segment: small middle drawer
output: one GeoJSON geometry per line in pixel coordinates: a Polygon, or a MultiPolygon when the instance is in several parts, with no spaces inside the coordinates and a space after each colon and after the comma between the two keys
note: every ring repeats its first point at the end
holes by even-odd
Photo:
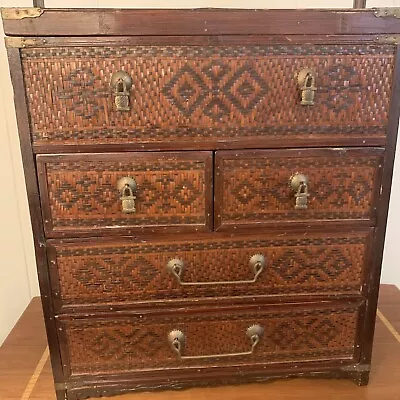
{"type": "Polygon", "coordinates": [[[48,237],[67,236],[96,236],[107,233],[154,232],[206,231],[212,229],[212,152],[164,152],[154,153],[128,152],[124,153],[108,153],[49,155],[37,155],[39,183],[45,230],[48,237]]]}
{"type": "Polygon", "coordinates": [[[153,239],[117,238],[99,238],[88,241],[76,240],[50,240],[48,246],[52,286],[57,308],[62,311],[77,306],[114,308],[115,304],[184,303],[212,302],[227,301],[251,301],[256,297],[281,297],[285,301],[291,296],[318,295],[323,296],[359,296],[364,280],[364,273],[371,248],[372,228],[356,232],[339,233],[315,232],[279,233],[256,235],[238,235],[234,237],[227,237],[217,233],[153,239]]]}
{"type": "Polygon", "coordinates": [[[373,226],[376,219],[376,209],[381,182],[384,148],[309,148],[299,149],[220,151],[216,152],[215,175],[215,226],[217,230],[233,230],[237,228],[280,227],[284,225],[292,227],[319,225],[323,227],[333,223],[339,224],[373,226]]]}

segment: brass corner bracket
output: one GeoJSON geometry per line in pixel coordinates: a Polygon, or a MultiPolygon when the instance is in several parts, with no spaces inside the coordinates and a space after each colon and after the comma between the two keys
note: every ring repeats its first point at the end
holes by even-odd
{"type": "Polygon", "coordinates": [[[386,35],[384,36],[377,36],[375,40],[375,42],[379,43],[379,44],[398,45],[400,42],[400,35],[386,35]]]}
{"type": "Polygon", "coordinates": [[[375,16],[376,17],[389,17],[400,18],[400,8],[398,7],[392,7],[388,8],[375,8],[373,9],[373,13],[375,16]]]}
{"type": "Polygon", "coordinates": [[[12,8],[2,8],[1,11],[2,18],[5,20],[21,20],[25,18],[35,18],[39,17],[44,13],[44,9],[40,8],[30,7],[32,8],[22,8],[14,7],[12,8]]]}
{"type": "Polygon", "coordinates": [[[41,38],[35,38],[13,37],[7,37],[6,36],[5,41],[6,48],[18,48],[35,47],[43,45],[46,43],[46,40],[41,38]]]}

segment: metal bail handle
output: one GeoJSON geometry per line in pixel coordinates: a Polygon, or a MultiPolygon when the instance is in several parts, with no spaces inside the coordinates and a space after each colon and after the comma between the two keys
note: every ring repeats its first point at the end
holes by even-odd
{"type": "Polygon", "coordinates": [[[182,278],[185,267],[183,260],[176,258],[170,260],[167,264],[167,269],[176,279],[178,283],[182,286],[196,286],[219,285],[249,284],[255,283],[262,272],[265,266],[266,262],[265,257],[261,254],[255,254],[249,258],[249,266],[253,273],[253,279],[246,280],[232,281],[216,281],[194,282],[184,282],[182,278]]]}
{"type": "Polygon", "coordinates": [[[227,353],[192,356],[183,356],[185,342],[186,338],[184,332],[178,329],[172,330],[168,335],[168,341],[172,349],[176,354],[180,360],[188,360],[211,359],[227,357],[249,356],[253,354],[262,337],[264,330],[262,326],[257,324],[249,327],[246,331],[246,335],[250,341],[250,350],[246,352],[227,353]]]}

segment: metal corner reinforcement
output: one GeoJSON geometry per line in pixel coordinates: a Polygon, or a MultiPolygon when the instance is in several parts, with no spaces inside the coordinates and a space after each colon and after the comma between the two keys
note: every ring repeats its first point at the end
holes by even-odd
{"type": "Polygon", "coordinates": [[[40,8],[31,7],[29,8],[22,8],[14,7],[12,8],[2,8],[1,13],[3,19],[6,20],[21,20],[27,18],[35,18],[39,17],[44,13],[44,9],[40,8]]]}
{"type": "Polygon", "coordinates": [[[386,8],[374,8],[373,11],[375,17],[391,17],[400,18],[400,8],[398,7],[390,7],[386,8]]]}
{"type": "Polygon", "coordinates": [[[19,48],[32,47],[39,46],[45,44],[45,40],[41,38],[36,38],[14,37],[6,37],[5,40],[5,44],[7,48],[19,48]]]}

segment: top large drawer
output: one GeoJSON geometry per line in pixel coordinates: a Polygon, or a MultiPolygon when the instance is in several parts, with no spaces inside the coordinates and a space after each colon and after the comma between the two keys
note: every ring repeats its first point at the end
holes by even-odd
{"type": "Polygon", "coordinates": [[[384,144],[391,93],[395,46],[387,45],[352,44],[254,45],[247,44],[222,46],[129,46],[25,48],[21,50],[33,139],[36,149],[49,145],[128,145],[140,148],[203,148],[279,146],[287,142],[292,145],[333,144],[380,144],[384,144]],[[125,71],[132,81],[126,85],[114,75],[120,71],[125,71]],[[303,86],[309,88],[302,90],[298,77],[303,70],[302,77],[308,76],[303,86]],[[314,105],[302,105],[302,93],[306,101],[313,97],[314,105]],[[303,74],[305,69],[309,69],[312,75],[303,74]]]}

